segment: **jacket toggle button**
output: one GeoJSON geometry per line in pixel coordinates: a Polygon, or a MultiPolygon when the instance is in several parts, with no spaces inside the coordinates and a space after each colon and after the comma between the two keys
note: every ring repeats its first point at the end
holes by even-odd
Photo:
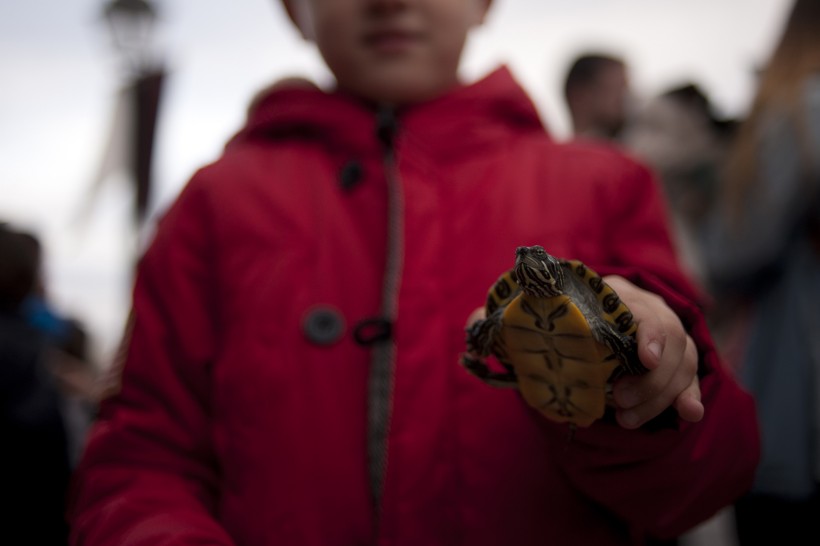
{"type": "Polygon", "coordinates": [[[302,324],[303,328],[303,332],[308,341],[314,344],[324,346],[332,344],[338,341],[343,335],[345,328],[345,322],[343,316],[336,308],[326,305],[320,305],[310,309],[305,315],[302,324]]]}
{"type": "Polygon", "coordinates": [[[343,166],[339,172],[339,183],[342,189],[346,192],[350,191],[362,181],[363,177],[363,169],[360,163],[354,160],[351,160],[343,166]]]}

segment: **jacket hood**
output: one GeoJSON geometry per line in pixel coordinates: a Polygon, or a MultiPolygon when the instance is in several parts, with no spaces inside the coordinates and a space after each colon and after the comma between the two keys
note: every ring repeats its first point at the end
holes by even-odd
{"type": "MultiPolygon", "coordinates": [[[[400,137],[410,138],[417,133],[439,156],[451,157],[460,153],[475,153],[484,146],[506,141],[508,137],[530,131],[543,135],[545,128],[533,103],[506,67],[500,67],[476,83],[459,87],[435,100],[397,110],[400,137]]],[[[379,143],[375,133],[377,107],[344,93],[323,91],[304,80],[292,79],[282,81],[263,91],[251,105],[245,127],[229,142],[228,147],[257,139],[290,139],[299,138],[319,141],[337,153],[358,154],[379,151],[379,143]]]]}

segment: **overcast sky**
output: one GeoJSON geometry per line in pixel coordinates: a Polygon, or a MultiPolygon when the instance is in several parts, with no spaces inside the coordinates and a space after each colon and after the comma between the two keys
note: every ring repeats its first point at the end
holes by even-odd
{"type": "MultiPolygon", "coordinates": [[[[81,214],[101,160],[123,74],[100,17],[102,0],[0,0],[0,218],[35,231],[43,240],[48,253],[47,280],[56,305],[86,322],[103,360],[113,348],[127,309],[133,243],[128,236],[129,201],[124,178],[115,177],[98,193],[90,213],[81,214]]],[[[741,116],[747,108],[754,82],[753,71],[767,57],[791,0],[495,0],[486,26],[475,33],[465,53],[464,78],[473,80],[501,63],[508,64],[533,97],[546,123],[558,139],[567,135],[567,116],[559,91],[567,63],[577,52],[591,48],[613,52],[629,61],[635,91],[645,98],[679,83],[692,81],[702,86],[725,116],[741,116]]],[[[162,105],[155,165],[157,192],[154,209],[162,209],[199,165],[215,159],[226,139],[240,127],[249,98],[265,84],[286,75],[303,74],[324,83],[328,78],[313,48],[299,39],[276,0],[155,0],[161,15],[158,46],[169,69],[162,105]]]]}

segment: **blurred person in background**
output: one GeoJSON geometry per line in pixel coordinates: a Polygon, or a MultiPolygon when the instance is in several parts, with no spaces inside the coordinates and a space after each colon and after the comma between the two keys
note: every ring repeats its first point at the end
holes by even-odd
{"type": "Polygon", "coordinates": [[[44,335],[29,323],[22,311],[23,303],[36,287],[39,267],[39,245],[35,237],[2,224],[0,228],[0,442],[0,471],[4,474],[0,484],[0,520],[3,536],[16,538],[20,544],[59,545],[67,543],[67,525],[64,517],[65,499],[70,472],[69,441],[63,418],[61,397],[50,368],[49,344],[44,335]]]}
{"type": "Polygon", "coordinates": [[[88,430],[96,412],[100,388],[97,367],[91,356],[89,336],[83,324],[77,319],[59,311],[50,300],[43,272],[43,249],[40,240],[29,232],[24,234],[37,263],[34,285],[20,306],[20,313],[31,326],[41,334],[48,347],[48,370],[53,374],[60,393],[61,410],[68,432],[70,458],[73,467],[78,461],[88,430]]]}
{"type": "Polygon", "coordinates": [[[571,119],[573,137],[601,140],[617,140],[627,123],[629,114],[630,92],[627,66],[624,60],[616,56],[602,53],[584,53],[574,59],[567,72],[564,85],[564,95],[571,119]]]}
{"type": "Polygon", "coordinates": [[[700,248],[702,224],[712,209],[736,123],[718,116],[707,94],[696,83],[686,83],[667,90],[652,98],[636,111],[623,136],[624,146],[655,170],[663,186],[673,222],[673,231],[682,262],[692,277],[702,285],[705,283],[702,252],[700,248]]]}
{"type": "Polygon", "coordinates": [[[762,431],[763,451],[753,490],[734,507],[740,544],[820,544],[820,489],[820,335],[820,103],[820,1],[796,0],[778,42],[760,76],[757,92],[747,119],[742,123],[729,158],[720,206],[712,220],[704,241],[710,285],[720,305],[738,307],[733,326],[744,331],[742,350],[733,356],[740,379],[756,397],[762,431]]]}

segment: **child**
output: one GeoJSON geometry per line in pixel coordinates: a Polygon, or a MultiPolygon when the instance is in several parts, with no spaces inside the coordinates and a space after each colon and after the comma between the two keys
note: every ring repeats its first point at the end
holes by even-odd
{"type": "Polygon", "coordinates": [[[245,128],[229,143],[222,158],[197,173],[164,218],[140,266],[118,391],[104,403],[80,469],[71,514],[74,545],[172,544],[311,545],[389,544],[442,545],[628,544],[682,533],[736,499],[750,484],[759,448],[752,402],[722,371],[690,286],[675,262],[659,193],[647,170],[614,152],[587,145],[560,146],[549,140],[528,98],[503,67],[473,86],[458,83],[458,60],[469,30],[482,22],[490,0],[286,0],[286,9],[307,39],[314,40],[337,80],[338,90],[325,93],[302,83],[278,85],[256,101],[245,128]],[[567,439],[567,427],[545,420],[514,391],[489,388],[459,366],[466,320],[499,274],[511,266],[517,245],[541,244],[555,255],[580,259],[609,278],[639,322],[640,356],[650,373],[617,384],[618,423],[601,421],[567,439]],[[675,429],[641,426],[671,406],[680,414],[675,429]]]}

